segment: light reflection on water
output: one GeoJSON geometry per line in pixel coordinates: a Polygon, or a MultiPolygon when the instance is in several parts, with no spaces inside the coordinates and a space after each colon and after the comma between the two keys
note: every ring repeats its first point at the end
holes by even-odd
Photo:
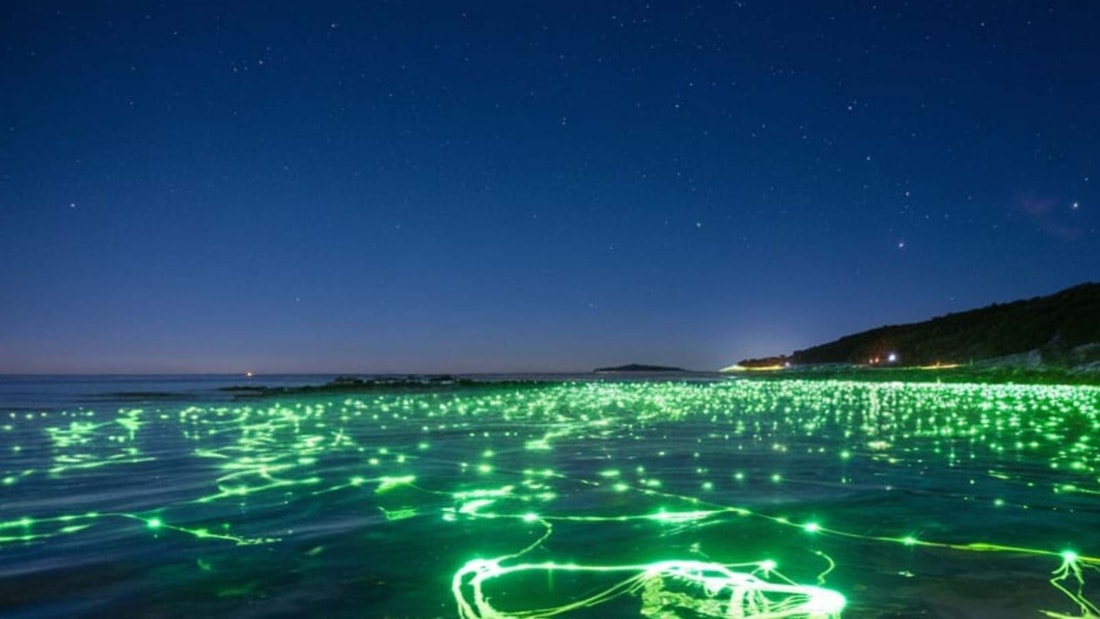
{"type": "MultiPolygon", "coordinates": [[[[844,617],[1035,616],[1041,610],[1080,614],[1080,606],[1047,582],[1069,547],[1086,558],[1100,555],[1098,457],[1100,389],[1084,387],[785,381],[506,384],[438,391],[232,401],[194,386],[168,383],[185,397],[136,402],[101,398],[92,405],[29,408],[27,392],[1,419],[0,514],[0,614],[11,616],[135,615],[457,617],[450,579],[468,560],[515,554],[552,531],[522,559],[584,565],[634,565],[669,559],[734,563],[775,560],[788,577],[810,586],[835,561],[823,584],[849,598],[844,617]],[[1017,551],[965,549],[968,544],[1011,546],[1017,551]],[[905,537],[937,545],[907,545],[905,537]]],[[[508,609],[532,609],[565,604],[595,587],[591,576],[557,572],[551,577],[522,576],[494,588],[494,599],[508,609]]],[[[637,596],[625,596],[569,616],[638,616],[637,596]]],[[[131,390],[149,394],[158,384],[127,383],[131,390]]],[[[62,382],[65,399],[78,388],[62,382]]],[[[1094,588],[1086,570],[1085,597],[1094,588]]]]}

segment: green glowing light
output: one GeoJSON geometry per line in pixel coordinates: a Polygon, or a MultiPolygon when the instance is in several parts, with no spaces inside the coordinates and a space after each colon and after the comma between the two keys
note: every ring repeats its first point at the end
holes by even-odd
{"type": "Polygon", "coordinates": [[[397,477],[384,476],[380,479],[380,483],[375,492],[379,494],[387,492],[401,486],[412,484],[415,480],[415,476],[408,475],[397,477]]]}
{"type": "MultiPolygon", "coordinates": [[[[972,542],[951,524],[907,536],[923,523],[900,515],[868,527],[851,512],[828,514],[828,528],[809,519],[824,515],[798,500],[779,508],[754,493],[795,498],[839,482],[870,493],[907,492],[936,476],[952,482],[959,493],[938,497],[976,518],[1042,514],[1052,528],[1081,515],[1100,492],[1100,392],[1096,387],[743,380],[712,384],[608,383],[545,385],[537,389],[489,388],[443,394],[377,393],[331,400],[215,404],[160,411],[75,412],[54,416],[8,413],[5,444],[24,447],[0,477],[6,492],[80,482],[90,477],[138,469],[162,456],[146,449],[146,438],[179,436],[186,443],[195,491],[183,500],[135,507],[135,513],[85,512],[87,506],[71,506],[67,515],[0,500],[0,544],[48,544],[62,536],[141,534],[152,543],[215,546],[298,543],[306,526],[278,528],[263,513],[309,513],[330,496],[341,514],[355,509],[368,518],[386,517],[387,535],[418,529],[404,521],[419,518],[456,536],[500,529],[500,539],[523,539],[556,530],[562,541],[631,534],[652,541],[663,558],[682,552],[709,560],[722,552],[701,539],[785,540],[766,551],[797,571],[804,562],[793,549],[811,542],[836,553],[817,583],[835,567],[850,583],[856,576],[846,554],[853,548],[904,545],[906,566],[890,566],[890,573],[924,574],[922,562],[949,560],[952,554],[994,553],[1033,560],[1032,568],[1042,575],[1058,564],[1050,581],[1088,617],[1100,615],[1085,597],[1085,577],[1100,565],[1092,538],[1078,540],[1080,553],[986,541],[972,542]]],[[[780,591],[754,588],[777,570],[772,560],[742,566],[682,561],[620,566],[616,557],[567,555],[577,563],[515,563],[546,537],[521,551],[468,567],[458,584],[461,617],[549,616],[549,611],[499,611],[477,596],[480,584],[522,572],[580,572],[609,579],[607,594],[580,598],[598,604],[616,595],[630,595],[653,616],[705,616],[703,601],[725,612],[731,595],[780,597],[780,591]]],[[[842,607],[844,598],[804,589],[796,607],[807,615],[827,616],[842,607]]],[[[538,548],[544,559],[566,543],[538,548]]]]}
{"type": "Polygon", "coordinates": [[[773,562],[765,561],[758,564],[727,564],[674,560],[647,564],[602,566],[596,565],[561,564],[552,562],[521,564],[505,566],[502,562],[512,556],[490,560],[477,559],[467,562],[452,578],[452,590],[462,619],[505,619],[521,616],[530,619],[547,619],[580,609],[594,607],[624,596],[638,597],[641,607],[639,614],[645,617],[677,617],[681,616],[732,617],[743,619],[838,619],[847,602],[842,594],[825,588],[797,584],[775,572],[773,562]],[[612,577],[619,573],[633,573],[581,598],[552,608],[504,610],[497,609],[482,589],[486,582],[525,572],[570,572],[612,577]],[[736,570],[766,565],[770,568],[766,570],[775,581],[759,577],[753,573],[736,570]]]}
{"type": "Polygon", "coordinates": [[[418,511],[414,508],[394,509],[388,510],[384,508],[378,508],[383,511],[384,515],[388,521],[399,521],[415,517],[418,515],[418,511]]]}

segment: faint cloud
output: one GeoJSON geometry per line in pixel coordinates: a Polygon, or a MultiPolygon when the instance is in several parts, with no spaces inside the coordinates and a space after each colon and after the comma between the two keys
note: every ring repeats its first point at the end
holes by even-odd
{"type": "Polygon", "coordinates": [[[1052,237],[1068,240],[1075,240],[1081,238],[1084,233],[1082,229],[1074,225],[1071,219],[1071,207],[1067,204],[1062,204],[1060,200],[1054,197],[1031,194],[1020,194],[1013,201],[1016,210],[1026,215],[1029,221],[1034,224],[1037,230],[1052,237]]]}

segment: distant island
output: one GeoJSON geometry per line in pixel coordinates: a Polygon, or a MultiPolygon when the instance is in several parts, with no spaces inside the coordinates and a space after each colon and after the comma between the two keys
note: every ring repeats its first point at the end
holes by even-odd
{"type": "Polygon", "coordinates": [[[676,367],[640,364],[634,363],[620,366],[595,368],[594,373],[628,373],[633,372],[642,373],[647,372],[651,373],[688,372],[688,370],[676,367]]]}
{"type": "Polygon", "coordinates": [[[221,387],[220,391],[230,393],[238,399],[257,398],[280,396],[318,395],[381,392],[437,392],[493,386],[513,386],[520,387],[544,384],[546,381],[520,379],[493,381],[476,380],[471,378],[457,377],[445,374],[431,375],[398,375],[367,377],[347,376],[339,376],[323,384],[288,386],[240,385],[221,387]]]}
{"type": "Polygon", "coordinates": [[[1100,373],[1100,283],[1086,283],[1049,295],[940,316],[923,322],[879,327],[786,355],[743,360],[723,371],[746,371],[832,365],[908,368],[987,367],[1048,369],[1053,368],[1077,372],[1100,373]]]}

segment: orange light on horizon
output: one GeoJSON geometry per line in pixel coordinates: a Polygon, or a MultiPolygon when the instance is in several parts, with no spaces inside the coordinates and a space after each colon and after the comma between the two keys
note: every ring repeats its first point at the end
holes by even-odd
{"type": "Polygon", "coordinates": [[[779,364],[764,366],[743,366],[739,364],[720,369],[721,372],[751,372],[776,371],[785,369],[790,366],[779,364]]]}
{"type": "Polygon", "coordinates": [[[917,369],[926,370],[948,369],[960,367],[962,365],[958,363],[953,363],[945,364],[937,362],[932,365],[921,366],[917,366],[917,369]]]}

